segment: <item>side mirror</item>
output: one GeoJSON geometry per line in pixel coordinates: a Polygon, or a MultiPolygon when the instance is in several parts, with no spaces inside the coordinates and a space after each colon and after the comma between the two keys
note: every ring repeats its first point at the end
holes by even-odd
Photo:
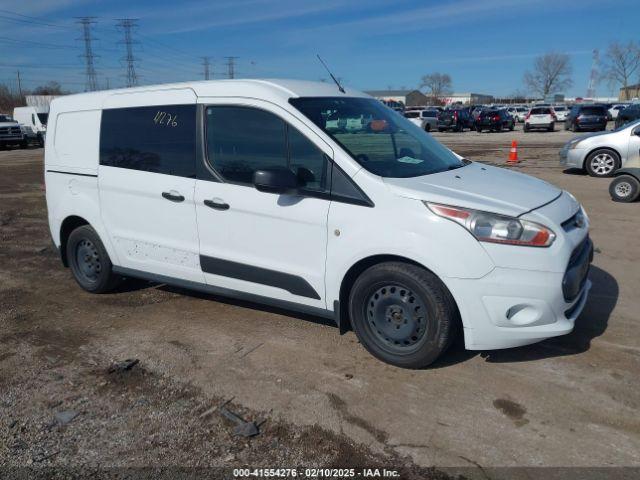
{"type": "Polygon", "coordinates": [[[296,175],[291,170],[284,168],[269,168],[271,169],[256,170],[253,175],[253,184],[257,190],[270,193],[277,193],[281,194],[286,193],[295,193],[299,186],[299,181],[296,175]]]}

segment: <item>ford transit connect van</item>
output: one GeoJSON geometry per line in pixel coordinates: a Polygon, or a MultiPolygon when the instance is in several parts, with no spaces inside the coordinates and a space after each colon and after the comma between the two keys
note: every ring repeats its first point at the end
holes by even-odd
{"type": "Polygon", "coordinates": [[[427,366],[441,355],[456,335],[462,335],[467,349],[495,349],[524,345],[570,332],[586,301],[590,284],[587,277],[592,255],[588,217],[572,195],[536,178],[462,159],[405,118],[364,93],[323,83],[282,80],[223,80],[95,92],[58,98],[51,103],[45,157],[46,193],[51,234],[64,262],[81,288],[94,293],[108,292],[124,277],[137,277],[333,318],[342,333],[352,328],[365,349],[390,364],[411,368],[427,366]]]}

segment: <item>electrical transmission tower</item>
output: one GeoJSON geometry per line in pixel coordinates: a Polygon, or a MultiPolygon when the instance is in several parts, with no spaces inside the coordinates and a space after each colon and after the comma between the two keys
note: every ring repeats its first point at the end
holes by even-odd
{"type": "Polygon", "coordinates": [[[204,68],[204,80],[208,80],[213,77],[212,73],[210,76],[210,57],[206,56],[201,58],[204,60],[202,64],[204,68]]]}
{"type": "Polygon", "coordinates": [[[91,26],[96,24],[95,17],[78,17],[77,22],[82,28],[82,34],[83,32],[82,40],[84,40],[84,54],[80,56],[85,59],[85,74],[86,76],[85,91],[93,91],[97,90],[97,77],[94,65],[94,60],[95,56],[92,49],[92,40],[94,39],[91,34],[91,26]]]}
{"type": "Polygon", "coordinates": [[[239,57],[233,56],[229,56],[224,58],[228,59],[227,60],[227,62],[228,78],[232,79],[235,78],[235,60],[239,57]]]}
{"type": "Polygon", "coordinates": [[[135,62],[136,60],[133,54],[133,44],[138,42],[133,39],[132,30],[137,27],[137,23],[138,19],[123,18],[117,20],[117,26],[123,29],[124,39],[121,43],[125,44],[126,53],[124,59],[127,67],[126,78],[126,87],[133,87],[138,85],[138,77],[135,70],[135,62]]]}
{"type": "Polygon", "coordinates": [[[594,49],[592,53],[592,66],[590,74],[588,87],[586,97],[589,98],[594,98],[596,95],[596,89],[598,81],[599,73],[598,75],[599,59],[599,49],[594,49]]]}

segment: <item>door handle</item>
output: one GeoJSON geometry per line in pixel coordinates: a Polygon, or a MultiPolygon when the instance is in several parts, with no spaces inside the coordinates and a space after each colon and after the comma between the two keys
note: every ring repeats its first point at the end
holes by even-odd
{"type": "Polygon", "coordinates": [[[230,205],[226,203],[207,199],[205,201],[204,199],[204,204],[209,207],[218,210],[228,210],[230,207],[230,205]]]}
{"type": "Polygon", "coordinates": [[[179,193],[172,190],[173,191],[167,192],[162,192],[162,197],[173,202],[180,203],[178,202],[183,202],[185,199],[185,197],[179,194],[179,193]]]}

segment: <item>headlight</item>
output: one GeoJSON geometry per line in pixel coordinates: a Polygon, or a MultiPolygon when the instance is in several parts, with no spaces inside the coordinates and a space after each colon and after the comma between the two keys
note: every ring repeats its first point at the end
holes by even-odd
{"type": "Polygon", "coordinates": [[[454,221],[465,228],[480,241],[513,245],[539,247],[547,247],[551,245],[556,237],[553,231],[546,227],[537,223],[506,216],[464,208],[423,202],[433,213],[441,217],[454,221]]]}

